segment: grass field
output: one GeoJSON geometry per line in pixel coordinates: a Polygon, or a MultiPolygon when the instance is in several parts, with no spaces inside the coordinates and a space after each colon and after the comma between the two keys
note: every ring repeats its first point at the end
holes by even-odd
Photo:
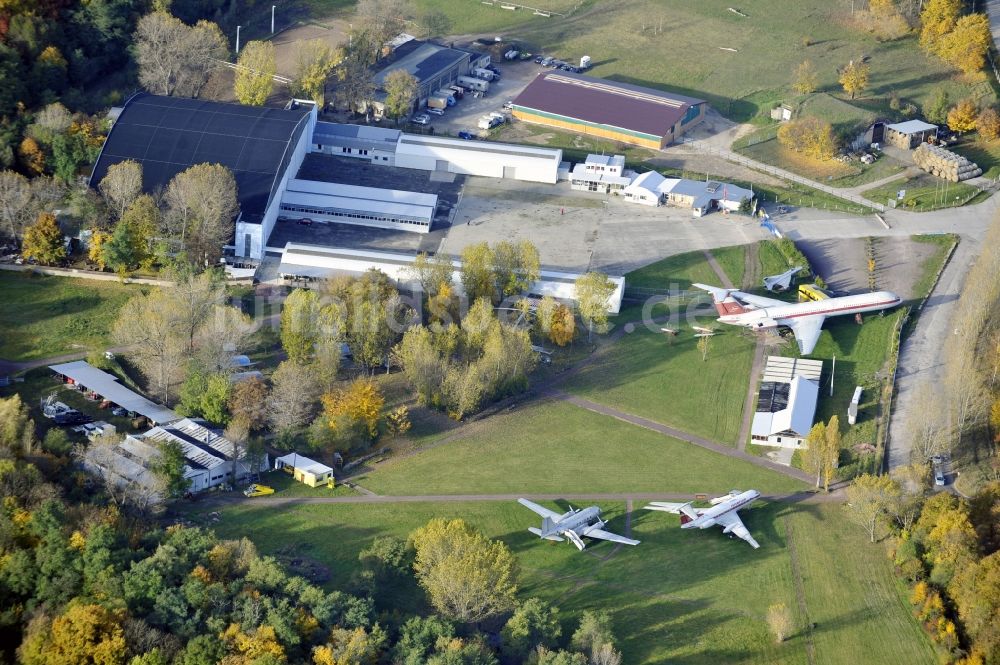
{"type": "Polygon", "coordinates": [[[637,491],[712,492],[750,485],[767,493],[802,490],[802,483],[772,471],[755,467],[607,416],[597,414],[564,402],[535,403],[472,425],[468,435],[410,456],[382,462],[356,482],[378,494],[401,495],[491,493],[596,493],[619,492],[624,487],[637,491]]]}
{"type": "Polygon", "coordinates": [[[0,271],[0,292],[4,293],[0,301],[0,357],[9,360],[28,360],[79,351],[99,350],[107,346],[109,332],[119,310],[132,295],[139,293],[139,287],[124,285],[115,282],[88,280],[0,271]]]}
{"type": "MultiPolygon", "coordinates": [[[[658,330],[652,331],[642,327],[618,341],[612,349],[590,363],[566,383],[565,390],[604,404],[729,445],[735,444],[739,432],[754,346],[753,340],[740,334],[738,330],[727,328],[711,338],[707,359],[703,361],[692,331],[685,320],[670,324],[680,329],[680,334],[672,338],[658,330]]],[[[703,319],[700,325],[717,326],[714,321],[703,319]]],[[[717,315],[712,307],[712,319],[717,315]]]]}
{"type": "MultiPolygon", "coordinates": [[[[733,246],[714,249],[710,251],[711,254],[735,287],[740,288],[743,281],[746,267],[746,246],[742,245],[733,246]]],[[[717,276],[710,284],[715,284],[718,280],[717,276]]]]}
{"type": "Polygon", "coordinates": [[[1000,140],[986,141],[979,139],[974,135],[964,138],[960,144],[953,146],[949,146],[949,149],[963,156],[976,163],[983,171],[983,177],[994,179],[1000,177],[1000,140]]]}
{"type": "Polygon", "coordinates": [[[978,188],[963,182],[955,183],[949,182],[925,173],[912,178],[906,177],[895,180],[878,187],[862,192],[862,196],[869,200],[883,204],[890,200],[896,200],[899,190],[905,190],[905,195],[898,203],[899,208],[918,212],[922,212],[974,203],[978,201],[982,195],[977,195],[978,188]]]}
{"type": "MultiPolygon", "coordinates": [[[[630,534],[643,542],[635,548],[623,548],[605,560],[614,548],[608,543],[591,543],[583,554],[564,543],[543,543],[526,531],[537,517],[514,502],[416,503],[385,505],[297,505],[274,510],[263,501],[223,509],[220,523],[211,525],[222,538],[235,538],[251,533],[261,553],[310,558],[329,567],[331,588],[348,588],[356,578],[359,552],[377,535],[394,535],[401,538],[433,517],[459,517],[512,547],[521,568],[520,597],[540,597],[558,605],[565,634],[571,634],[581,613],[586,609],[611,611],[615,635],[627,664],[807,663],[845,664],[864,662],[909,665],[934,662],[931,648],[909,611],[904,594],[881,547],[868,544],[861,529],[844,521],[839,505],[762,504],[744,513],[745,521],[763,547],[755,551],[715,530],[692,532],[679,530],[677,516],[636,510],[630,534]],[[784,602],[795,614],[795,630],[787,641],[777,646],[768,633],[765,617],[769,604],[784,602]]],[[[390,589],[382,600],[384,608],[414,612],[427,611],[423,593],[410,579],[390,589]]],[[[610,529],[624,532],[623,503],[601,504],[610,529]]]]}

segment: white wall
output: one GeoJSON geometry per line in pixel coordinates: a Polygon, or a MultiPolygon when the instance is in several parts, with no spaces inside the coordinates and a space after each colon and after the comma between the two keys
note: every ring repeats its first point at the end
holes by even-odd
{"type": "Polygon", "coordinates": [[[442,139],[435,137],[420,137],[404,134],[403,138],[427,139],[420,143],[399,142],[395,156],[395,166],[432,171],[436,169],[439,160],[448,162],[448,171],[454,173],[499,178],[503,178],[505,167],[514,169],[514,179],[519,180],[555,184],[558,180],[558,169],[562,159],[562,151],[558,149],[542,149],[506,144],[485,143],[478,147],[476,143],[454,139],[442,139]],[[522,153],[518,155],[496,150],[489,150],[489,146],[522,153]]]}
{"type": "Polygon", "coordinates": [[[295,178],[306,154],[310,151],[313,132],[318,118],[318,109],[314,104],[308,115],[304,120],[307,124],[294,147],[288,166],[280,177],[279,185],[276,189],[260,224],[242,224],[243,228],[241,234],[241,224],[237,224],[237,233],[235,239],[235,252],[237,256],[244,256],[245,233],[251,233],[252,243],[250,257],[257,259],[263,258],[264,248],[277,219],[282,196],[289,180],[295,178]]]}

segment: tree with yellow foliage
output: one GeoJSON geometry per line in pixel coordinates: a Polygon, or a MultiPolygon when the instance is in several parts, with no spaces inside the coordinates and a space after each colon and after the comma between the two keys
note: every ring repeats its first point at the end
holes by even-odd
{"type": "Polygon", "coordinates": [[[368,441],[374,440],[378,434],[378,426],[385,400],[377,384],[369,377],[361,377],[352,382],[346,389],[337,389],[326,394],[321,399],[324,409],[324,416],[329,427],[337,437],[346,443],[356,443],[355,437],[359,434],[368,441]]]}
{"type": "Polygon", "coordinates": [[[35,139],[30,137],[25,137],[21,142],[18,148],[18,157],[25,170],[32,175],[38,175],[44,172],[45,168],[45,155],[35,139]]]}
{"type": "Polygon", "coordinates": [[[821,458],[824,491],[829,491],[829,485],[838,466],[841,442],[841,437],[839,425],[839,416],[833,415],[825,428],[821,458]]]}
{"type": "Polygon", "coordinates": [[[889,509],[901,490],[896,482],[887,475],[862,474],[856,478],[847,489],[847,502],[844,507],[850,519],[864,528],[870,538],[870,542],[874,543],[878,525],[887,517],[889,509]]]}
{"type": "Polygon", "coordinates": [[[811,474],[815,473],[816,479],[815,486],[817,490],[821,482],[823,467],[823,449],[825,444],[826,432],[826,427],[821,421],[814,424],[806,438],[805,445],[801,450],[803,465],[804,470],[811,474]]]}
{"type": "Polygon", "coordinates": [[[868,86],[870,74],[870,68],[868,64],[860,61],[851,60],[848,64],[841,72],[838,80],[845,92],[849,94],[851,99],[854,100],[857,94],[864,91],[868,86]]]}
{"type": "Polygon", "coordinates": [[[978,72],[983,69],[986,61],[986,55],[992,42],[992,38],[989,21],[986,15],[981,13],[973,13],[959,19],[953,30],[941,38],[938,44],[937,53],[946,62],[967,75],[978,72]]]}
{"type": "Polygon", "coordinates": [[[552,313],[551,321],[548,334],[550,340],[554,343],[561,347],[565,346],[572,341],[575,335],[575,318],[572,309],[568,306],[564,304],[559,304],[552,313]]]}
{"type": "Polygon", "coordinates": [[[978,114],[978,110],[976,104],[973,99],[967,98],[960,102],[949,111],[947,118],[948,127],[953,131],[962,133],[976,129],[976,121],[978,114]]]}
{"type": "Polygon", "coordinates": [[[909,32],[909,26],[899,9],[895,0],[869,0],[868,15],[870,19],[869,25],[872,32],[879,38],[885,40],[891,40],[900,38],[909,32]]]}
{"type": "Polygon", "coordinates": [[[66,257],[63,235],[53,214],[46,212],[39,214],[36,222],[25,230],[22,248],[22,255],[27,259],[33,259],[43,265],[50,265],[58,263],[66,257]]]}
{"type": "Polygon", "coordinates": [[[514,607],[517,589],[517,563],[509,548],[503,542],[490,540],[461,519],[450,520],[436,518],[410,534],[409,539],[416,551],[414,567],[418,580],[428,593],[433,605],[442,616],[466,623],[477,622],[504,613],[514,607]]]}
{"type": "Polygon", "coordinates": [[[295,54],[296,68],[291,88],[295,95],[312,100],[322,107],[325,103],[325,91],[326,83],[336,66],[344,60],[344,53],[342,49],[335,49],[320,38],[303,42],[298,46],[295,54]]]}
{"type": "Polygon", "coordinates": [[[961,0],[927,0],[920,15],[921,24],[920,45],[926,52],[936,55],[940,40],[955,28],[959,18],[962,4],[961,0]]]}
{"type": "Polygon", "coordinates": [[[818,86],[818,75],[814,65],[811,60],[805,60],[794,70],[792,86],[793,90],[801,94],[808,94],[814,92],[818,86]]]}
{"type": "Polygon", "coordinates": [[[273,78],[276,73],[275,47],[271,42],[261,41],[249,41],[238,56],[234,85],[234,92],[238,101],[243,104],[255,106],[262,106],[271,94],[274,86],[273,78]]]}
{"type": "Polygon", "coordinates": [[[252,665],[260,661],[265,661],[269,663],[285,663],[287,660],[284,648],[278,639],[274,628],[269,625],[261,625],[251,633],[244,632],[238,624],[232,623],[220,636],[222,641],[226,643],[230,653],[221,661],[219,665],[252,665]]]}
{"type": "Polygon", "coordinates": [[[332,629],[330,637],[326,644],[315,647],[313,651],[313,665],[363,665],[367,663],[375,664],[388,641],[387,633],[376,623],[369,632],[362,627],[358,627],[352,630],[337,627],[332,629]]]}
{"type": "Polygon", "coordinates": [[[981,110],[976,119],[976,128],[979,138],[986,141],[993,141],[1000,136],[1000,115],[995,108],[990,105],[981,110]]]}
{"type": "Polygon", "coordinates": [[[88,255],[89,260],[98,266],[98,269],[102,271],[106,268],[106,263],[104,255],[104,246],[111,237],[110,233],[97,229],[93,229],[89,244],[88,255]]]}
{"type": "Polygon", "coordinates": [[[836,141],[830,123],[811,116],[792,120],[783,124],[778,128],[777,138],[780,144],[785,147],[818,160],[830,160],[836,152],[836,141]]]}
{"type": "Polygon", "coordinates": [[[30,623],[18,652],[19,661],[25,665],[74,665],[85,663],[96,665],[123,665],[127,659],[127,647],[122,624],[124,618],[121,612],[114,612],[100,605],[72,601],[63,613],[51,621],[42,614],[30,623]]]}

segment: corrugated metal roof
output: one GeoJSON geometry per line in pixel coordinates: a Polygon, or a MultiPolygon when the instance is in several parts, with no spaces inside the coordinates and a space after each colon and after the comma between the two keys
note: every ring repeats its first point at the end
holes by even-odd
{"type": "Polygon", "coordinates": [[[471,58],[471,54],[467,51],[455,49],[431,42],[426,42],[414,39],[406,42],[397,47],[386,62],[379,64],[380,68],[373,78],[376,85],[382,87],[388,73],[396,69],[404,69],[414,76],[421,84],[428,81],[451,67],[471,58]]]}
{"type": "Polygon", "coordinates": [[[374,201],[387,202],[430,207],[436,206],[438,197],[434,194],[401,190],[386,189],[310,180],[291,179],[286,188],[287,192],[318,194],[374,201]]]}
{"type": "Polygon", "coordinates": [[[279,462],[286,466],[290,466],[299,471],[305,471],[314,475],[320,475],[333,472],[332,468],[302,455],[294,453],[275,458],[275,469],[279,468],[279,462]]]}
{"type": "Polygon", "coordinates": [[[802,437],[807,436],[813,424],[819,391],[819,384],[802,376],[797,376],[792,380],[788,395],[788,403],[786,408],[773,412],[756,412],[752,421],[751,434],[764,437],[789,432],[802,437]]]}
{"type": "Polygon", "coordinates": [[[397,152],[413,152],[404,148],[404,146],[421,146],[429,148],[434,148],[469,151],[477,153],[496,153],[529,158],[552,159],[561,162],[562,158],[562,149],[540,148],[528,146],[481,141],[471,142],[460,139],[453,139],[421,135],[403,134],[399,142],[397,152]]]}
{"type": "MultiPolygon", "coordinates": [[[[392,217],[409,218],[430,222],[433,217],[434,211],[433,207],[390,202],[343,196],[286,191],[282,196],[281,205],[310,208],[320,210],[345,212],[363,214],[384,215],[392,217]]],[[[301,216],[308,217],[309,212],[301,212],[301,216]]]]}
{"type": "Polygon", "coordinates": [[[624,167],[625,159],[623,155],[606,155],[588,154],[585,160],[585,164],[591,164],[607,166],[613,166],[624,167]]]}
{"type": "Polygon", "coordinates": [[[937,125],[930,124],[923,121],[914,119],[899,123],[887,125],[887,128],[903,134],[914,134],[937,129],[937,125]]]}
{"type": "Polygon", "coordinates": [[[144,416],[155,423],[162,424],[177,420],[181,417],[170,409],[149,400],[118,383],[117,377],[100,370],[83,360],[49,366],[52,371],[70,378],[78,384],[85,387],[121,407],[144,416]]]}
{"type": "Polygon", "coordinates": [[[314,137],[325,137],[352,138],[367,141],[395,144],[402,134],[401,130],[389,129],[378,127],[336,123],[322,121],[318,121],[314,129],[314,137]]]}
{"type": "Polygon", "coordinates": [[[661,138],[682,118],[690,107],[705,102],[702,100],[634,85],[589,77],[560,71],[540,73],[513,102],[516,107],[531,109],[597,124],[628,130],[661,138]]]}
{"type": "Polygon", "coordinates": [[[640,189],[642,189],[657,195],[661,193],[660,187],[666,179],[656,171],[648,171],[639,175],[626,187],[626,191],[640,189]]]}
{"type": "Polygon", "coordinates": [[[763,374],[762,381],[790,383],[795,377],[801,376],[819,383],[822,371],[823,362],[819,360],[776,356],[768,356],[763,374]]]}

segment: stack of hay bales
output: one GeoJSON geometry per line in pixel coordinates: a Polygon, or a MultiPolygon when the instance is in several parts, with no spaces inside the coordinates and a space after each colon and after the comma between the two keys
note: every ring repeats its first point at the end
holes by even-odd
{"type": "Polygon", "coordinates": [[[982,169],[966,158],[939,146],[923,143],[913,153],[914,164],[933,175],[953,182],[957,182],[982,175],[982,169]]]}

